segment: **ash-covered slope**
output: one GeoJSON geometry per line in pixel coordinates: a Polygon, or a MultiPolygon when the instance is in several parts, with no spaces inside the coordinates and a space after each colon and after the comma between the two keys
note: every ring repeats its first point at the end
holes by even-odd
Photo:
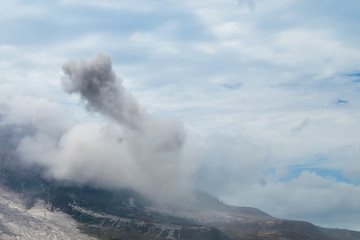
{"type": "Polygon", "coordinates": [[[26,209],[24,206],[20,195],[12,192],[5,191],[4,189],[0,189],[0,239],[4,240],[9,239],[19,239],[23,240],[28,239],[32,239],[36,240],[43,239],[62,239],[66,240],[77,239],[96,239],[82,233],[79,228],[80,226],[77,222],[68,215],[53,209],[42,201],[38,201],[31,209],[26,209]]]}

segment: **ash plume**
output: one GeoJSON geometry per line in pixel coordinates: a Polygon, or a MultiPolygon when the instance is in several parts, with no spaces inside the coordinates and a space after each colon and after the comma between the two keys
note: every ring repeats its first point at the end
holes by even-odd
{"type": "MultiPolygon", "coordinates": [[[[120,78],[113,71],[110,57],[103,53],[97,53],[93,59],[77,61],[73,60],[66,62],[63,66],[64,76],[62,80],[65,91],[70,94],[79,94],[88,111],[96,112],[105,117],[109,121],[73,125],[63,130],[63,125],[59,124],[59,131],[49,130],[47,125],[35,125],[36,133],[23,138],[18,147],[18,151],[24,160],[44,166],[47,170],[46,174],[50,178],[68,181],[78,184],[86,184],[96,187],[111,189],[129,188],[139,192],[158,202],[174,202],[187,195],[192,189],[191,177],[196,170],[197,165],[192,152],[186,141],[186,134],[182,122],[174,118],[161,118],[147,112],[137,101],[130,92],[125,89],[120,78]]],[[[65,121],[68,117],[65,112],[57,115],[57,122],[65,121]]],[[[50,120],[52,115],[51,110],[47,110],[50,120]]],[[[49,104],[42,103],[46,110],[49,104]]],[[[54,128],[58,128],[55,123],[54,128]]]]}
{"type": "Polygon", "coordinates": [[[126,126],[133,129],[138,130],[143,127],[144,123],[149,120],[150,117],[146,111],[146,110],[141,107],[136,100],[122,85],[122,80],[116,76],[112,69],[112,65],[110,57],[106,54],[102,53],[97,53],[95,58],[89,61],[82,59],[78,61],[73,60],[63,64],[63,70],[66,76],[63,79],[64,88],[67,93],[79,93],[82,99],[86,101],[86,106],[88,110],[98,112],[113,119],[126,126]]]}
{"type": "Polygon", "coordinates": [[[182,148],[185,140],[185,132],[181,122],[157,119],[149,114],[137,101],[130,92],[127,91],[122,84],[122,80],[117,76],[112,69],[112,63],[109,55],[102,53],[97,53],[95,57],[87,62],[84,58],[79,61],[72,60],[63,65],[63,70],[66,76],[62,78],[65,91],[69,93],[78,93],[85,102],[87,110],[97,112],[116,121],[123,129],[132,130],[144,135],[150,134],[154,134],[152,141],[158,141],[159,146],[159,150],[166,151],[176,151],[182,148]]]}

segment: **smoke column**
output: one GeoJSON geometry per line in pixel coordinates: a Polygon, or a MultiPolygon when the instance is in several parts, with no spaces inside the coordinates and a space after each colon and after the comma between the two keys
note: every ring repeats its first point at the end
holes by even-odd
{"type": "Polygon", "coordinates": [[[185,135],[183,127],[178,122],[174,125],[168,121],[163,121],[150,116],[144,108],[140,106],[132,94],[125,89],[122,84],[122,80],[116,76],[112,69],[112,65],[110,57],[106,54],[102,53],[97,53],[94,59],[87,61],[83,59],[78,62],[74,61],[69,61],[63,65],[63,70],[67,77],[63,78],[64,90],[69,93],[79,93],[81,97],[86,103],[86,108],[90,111],[95,111],[118,122],[121,126],[127,129],[139,132],[141,134],[147,134],[155,131],[159,133],[158,137],[153,136],[163,143],[159,146],[163,150],[169,150],[173,151],[181,148],[184,142],[185,135]]]}
{"type": "MultiPolygon", "coordinates": [[[[189,177],[193,171],[193,164],[184,149],[185,141],[185,132],[182,122],[175,119],[165,119],[150,115],[124,87],[121,80],[113,71],[110,57],[103,53],[97,53],[93,59],[89,60],[82,59],[78,61],[71,60],[63,65],[65,75],[62,79],[64,90],[70,94],[79,94],[84,102],[87,110],[99,113],[110,120],[110,124],[86,124],[75,126],[64,133],[56,147],[46,154],[47,159],[39,160],[48,167],[50,175],[57,179],[61,179],[108,188],[132,188],[156,200],[176,198],[188,191],[190,187],[189,177]]],[[[23,141],[26,147],[30,141],[23,141]]]]}
{"type": "Polygon", "coordinates": [[[138,104],[136,100],[121,84],[121,79],[116,76],[112,69],[112,65],[110,57],[103,53],[98,53],[93,60],[87,61],[83,59],[78,62],[74,61],[69,61],[63,65],[63,70],[67,77],[68,78],[63,78],[64,88],[68,93],[79,93],[83,99],[87,102],[87,109],[89,110],[98,112],[113,119],[126,126],[135,130],[141,129],[146,121],[150,121],[150,117],[144,109],[138,104]]]}

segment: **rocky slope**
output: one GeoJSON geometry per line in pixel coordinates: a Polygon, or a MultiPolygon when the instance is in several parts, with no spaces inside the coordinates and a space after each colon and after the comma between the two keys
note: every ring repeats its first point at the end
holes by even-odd
{"type": "Polygon", "coordinates": [[[68,215],[60,211],[56,211],[42,201],[40,200],[30,209],[25,209],[20,195],[18,194],[0,189],[0,239],[4,240],[9,239],[15,239],[19,240],[32,239],[36,240],[43,239],[62,239],[66,240],[77,239],[97,239],[81,233],[79,229],[80,225],[68,215]]]}

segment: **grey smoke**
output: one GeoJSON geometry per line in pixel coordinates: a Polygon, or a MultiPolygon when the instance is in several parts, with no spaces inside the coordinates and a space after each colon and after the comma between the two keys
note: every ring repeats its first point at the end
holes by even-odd
{"type": "Polygon", "coordinates": [[[152,141],[158,141],[158,150],[163,151],[177,151],[182,148],[185,138],[185,133],[181,122],[157,119],[149,114],[137,101],[130,92],[127,91],[122,84],[122,80],[117,76],[112,69],[112,63],[109,55],[102,53],[97,53],[95,57],[87,62],[84,58],[79,61],[72,60],[63,65],[63,69],[66,76],[63,79],[64,89],[69,93],[79,93],[81,97],[86,103],[86,108],[90,111],[98,112],[118,122],[123,128],[135,131],[141,134],[154,134],[152,141]]]}
{"type": "Polygon", "coordinates": [[[259,151],[258,145],[243,139],[236,139],[216,136],[203,142],[197,137],[195,142],[191,142],[192,138],[187,136],[183,123],[175,118],[165,118],[149,113],[122,84],[122,80],[113,72],[111,59],[107,54],[99,53],[89,60],[84,59],[67,61],[63,66],[64,74],[62,81],[65,93],[79,95],[87,111],[100,113],[104,118],[94,121],[88,117],[80,121],[74,115],[84,110],[42,98],[16,95],[9,91],[4,91],[0,95],[0,116],[1,114],[0,126],[16,125],[23,132],[14,145],[20,158],[27,163],[39,165],[46,169],[45,173],[47,177],[76,184],[84,184],[99,188],[114,189],[130,188],[143,194],[160,203],[182,201],[189,196],[196,186],[213,193],[218,194],[236,189],[240,183],[246,182],[254,177],[258,180],[259,166],[264,165],[268,150],[259,151]],[[24,131],[31,128],[31,132],[24,131]]]}
{"type": "Polygon", "coordinates": [[[193,190],[192,176],[198,167],[198,163],[195,158],[186,139],[186,133],[182,122],[174,118],[162,118],[149,113],[141,106],[129,91],[122,85],[122,81],[113,71],[110,57],[106,54],[98,53],[93,59],[76,61],[72,60],[63,65],[64,75],[62,79],[65,91],[70,94],[79,94],[88,111],[97,112],[106,118],[103,122],[74,124],[65,129],[61,122],[65,122],[70,117],[66,111],[56,110],[55,103],[35,102],[38,112],[29,114],[26,118],[16,117],[20,113],[24,113],[29,105],[19,105],[18,112],[9,113],[7,118],[13,115],[15,119],[27,119],[35,128],[36,134],[24,137],[18,147],[18,151],[25,161],[39,164],[47,168],[47,177],[73,182],[79,184],[87,184],[97,187],[112,189],[131,188],[157,201],[168,202],[178,201],[193,190]],[[41,121],[45,124],[37,124],[32,119],[37,119],[41,115],[41,121]]]}
{"type": "Polygon", "coordinates": [[[88,110],[99,112],[127,126],[137,130],[143,127],[144,122],[148,120],[150,117],[145,110],[139,105],[135,99],[121,84],[121,79],[116,76],[112,69],[112,65],[110,57],[106,54],[102,53],[97,53],[94,59],[87,61],[84,59],[77,61],[72,60],[63,65],[63,70],[66,75],[67,76],[63,78],[64,88],[68,93],[79,93],[82,98],[86,101],[88,110]]]}

